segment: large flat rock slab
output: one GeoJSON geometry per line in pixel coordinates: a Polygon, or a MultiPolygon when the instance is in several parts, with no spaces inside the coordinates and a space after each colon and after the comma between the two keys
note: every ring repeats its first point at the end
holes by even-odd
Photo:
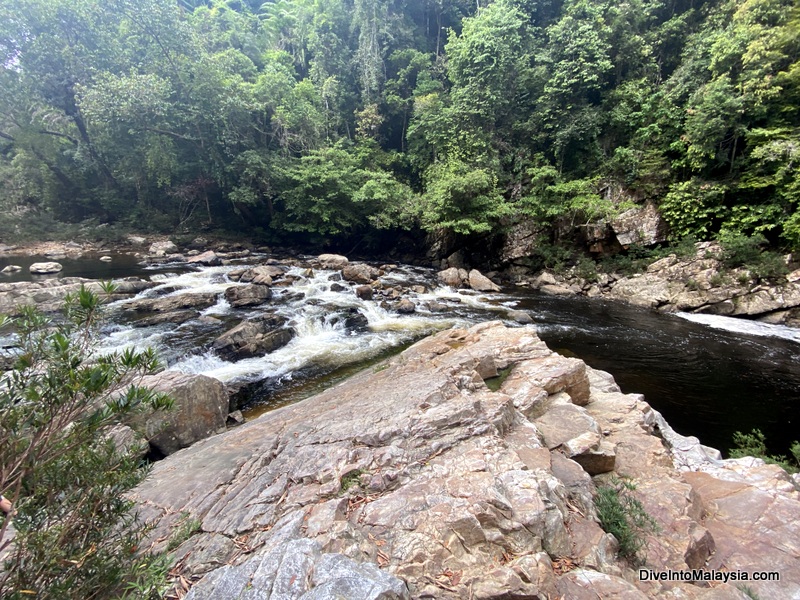
{"type": "MultiPolygon", "coordinates": [[[[202,529],[174,550],[180,573],[196,586],[195,599],[217,597],[230,587],[234,597],[268,598],[280,580],[302,579],[303,584],[271,597],[300,598],[324,597],[326,584],[342,597],[362,597],[347,589],[375,589],[378,598],[405,597],[400,581],[411,598],[589,598],[594,588],[610,598],[710,598],[708,589],[684,582],[665,584],[637,581],[635,569],[615,557],[615,540],[599,528],[592,499],[596,485],[615,475],[626,475],[636,483],[636,494],[663,529],[649,539],[645,559],[654,571],[710,565],[723,548],[744,546],[751,540],[740,530],[731,530],[729,543],[722,528],[711,523],[709,506],[724,499],[696,487],[675,464],[669,449],[655,433],[656,415],[640,396],[621,393],[612,378],[550,351],[530,327],[508,328],[496,321],[442,332],[316,396],[266,414],[231,431],[198,442],[158,463],[134,493],[143,517],[154,520],[153,549],[165,548],[188,515],[200,521],[202,529]],[[348,584],[313,578],[330,563],[346,565],[348,584]],[[602,451],[604,461],[581,464],[581,458],[602,451]],[[493,392],[485,382],[501,375],[508,377],[493,392]],[[293,556],[282,577],[279,556],[293,556]],[[609,468],[608,456],[615,457],[612,473],[590,477],[609,468]],[[246,578],[252,586],[240,592],[246,578]]],[[[794,538],[761,550],[783,569],[800,572],[794,538]]],[[[779,516],[786,522],[800,518],[799,502],[780,487],[779,516]]],[[[795,587],[787,572],[787,581],[764,597],[791,597],[795,587]]],[[[730,508],[730,523],[756,505],[743,503],[730,508]]],[[[779,530],[777,523],[763,530],[794,536],[794,529],[779,530]]],[[[763,480],[758,491],[772,488],[763,480]]]]}

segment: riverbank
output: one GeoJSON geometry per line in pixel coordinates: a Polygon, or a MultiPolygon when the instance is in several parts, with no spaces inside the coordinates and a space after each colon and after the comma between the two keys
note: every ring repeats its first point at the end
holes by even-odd
{"type": "Polygon", "coordinates": [[[228,433],[206,439],[159,462],[134,495],[145,517],[154,521],[153,549],[174,547],[175,577],[191,590],[186,598],[197,600],[246,593],[280,593],[289,598],[309,597],[432,598],[595,598],[599,597],[721,599],[744,600],[749,597],[737,582],[640,581],[634,564],[617,556],[617,541],[602,530],[594,500],[598,488],[624,476],[634,488],[632,493],[659,526],[657,535],[648,535],[639,560],[657,573],[701,569],[711,574],[769,571],[780,573],[780,581],[746,581],[747,589],[763,597],[793,597],[800,592],[800,563],[792,548],[775,540],[793,540],[800,534],[800,495],[796,482],[778,468],[750,458],[723,462],[715,451],[674,433],[638,394],[622,394],[611,376],[549,351],[530,327],[512,329],[490,321],[471,328],[444,331],[314,397],[267,414],[228,433]],[[187,539],[175,538],[188,518],[199,524],[187,539]]]}
{"type": "Polygon", "coordinates": [[[525,286],[553,295],[575,295],[624,302],[662,312],[685,312],[746,318],[768,323],[800,327],[800,263],[791,255],[784,256],[785,274],[770,278],[762,278],[746,267],[727,268],[722,260],[723,252],[718,243],[705,242],[696,244],[694,255],[683,257],[672,254],[651,263],[644,272],[628,275],[617,272],[602,272],[584,265],[559,272],[547,271],[532,274],[512,267],[504,273],[518,285],[525,286]]]}

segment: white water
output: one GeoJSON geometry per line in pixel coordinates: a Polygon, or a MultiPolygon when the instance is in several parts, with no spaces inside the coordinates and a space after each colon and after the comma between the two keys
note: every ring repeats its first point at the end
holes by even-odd
{"type": "MultiPolygon", "coordinates": [[[[126,348],[155,348],[166,361],[170,370],[207,375],[225,382],[254,381],[268,378],[289,379],[297,372],[310,367],[332,370],[340,366],[365,361],[391,349],[413,341],[435,331],[457,326],[466,326],[494,311],[502,317],[508,308],[492,303],[489,297],[472,292],[462,293],[437,285],[430,280],[430,272],[410,267],[399,267],[380,279],[386,286],[403,282],[425,283],[430,291],[420,294],[406,293],[417,305],[417,312],[409,315],[382,308],[377,294],[375,300],[361,300],[345,282],[338,282],[346,288],[339,292],[330,290],[336,271],[317,270],[309,277],[303,268],[291,268],[287,275],[299,278],[288,287],[273,286],[273,299],[261,306],[238,311],[242,319],[270,310],[286,318],[296,335],[289,344],[267,355],[231,362],[222,359],[209,349],[212,340],[238,323],[233,311],[222,295],[225,289],[236,284],[226,277],[236,266],[205,268],[197,272],[156,276],[161,285],[141,294],[136,298],[199,293],[218,293],[220,298],[216,304],[202,311],[201,315],[229,319],[227,323],[210,332],[209,327],[194,321],[180,325],[167,324],[148,327],[117,325],[109,328],[102,343],[102,352],[119,351],[126,348]],[[343,320],[357,312],[367,319],[368,327],[357,332],[346,328],[343,320]],[[426,303],[433,301],[446,305],[447,312],[433,313],[426,308],[426,303]],[[195,341],[205,326],[206,341],[199,344],[195,341]]],[[[508,297],[494,294],[491,299],[510,302],[508,297]]],[[[128,300],[115,303],[120,308],[128,300]]]]}
{"type": "Polygon", "coordinates": [[[678,312],[676,316],[692,322],[702,324],[712,328],[762,337],[769,337],[785,339],[800,343],[800,330],[781,325],[763,323],[744,319],[724,316],[678,312]]]}

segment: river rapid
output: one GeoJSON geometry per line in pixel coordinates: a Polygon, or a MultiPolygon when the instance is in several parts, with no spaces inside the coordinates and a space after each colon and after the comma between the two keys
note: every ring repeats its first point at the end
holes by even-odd
{"type": "MultiPolygon", "coordinates": [[[[110,305],[110,320],[102,331],[101,352],[119,351],[127,347],[155,347],[168,369],[212,376],[234,389],[246,389],[246,413],[250,419],[265,410],[307,397],[439,330],[497,318],[516,325],[509,317],[510,309],[529,312],[542,339],[555,351],[582,359],[591,366],[611,372],[625,392],[643,393],[647,401],[663,414],[679,433],[698,436],[703,443],[725,450],[730,447],[733,432],[761,428],[774,451],[785,453],[792,440],[800,439],[797,427],[800,403],[800,330],[723,317],[684,314],[666,315],[617,303],[580,298],[548,296],[520,288],[489,294],[440,286],[434,270],[397,264],[379,278],[385,287],[398,286],[418,307],[413,314],[400,314],[376,300],[361,300],[334,270],[312,269],[298,260],[288,270],[292,285],[272,287],[273,298],[259,307],[232,309],[222,294],[230,286],[243,285],[230,280],[228,274],[243,264],[189,269],[183,263],[147,268],[137,265],[114,272],[116,276],[145,273],[159,285],[140,294],[136,299],[212,292],[219,295],[217,303],[201,311],[199,318],[180,324],[140,326],[125,313],[125,300],[110,305]],[[285,346],[264,356],[231,362],[222,359],[209,347],[214,339],[244,319],[267,311],[284,316],[297,335],[285,346]],[[367,327],[348,328],[344,316],[357,313],[366,318],[367,327]]],[[[89,262],[82,271],[77,264],[70,274],[96,277],[89,262]]],[[[267,257],[249,257],[246,263],[255,264],[267,257]]]]}

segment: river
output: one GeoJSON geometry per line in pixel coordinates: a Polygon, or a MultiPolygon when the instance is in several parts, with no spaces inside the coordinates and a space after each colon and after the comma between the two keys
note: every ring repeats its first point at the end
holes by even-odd
{"type": "Polygon", "coordinates": [[[509,309],[527,310],[534,319],[539,335],[553,350],[585,360],[591,366],[611,372],[624,391],[641,393],[681,434],[697,436],[704,443],[724,450],[730,447],[733,432],[761,428],[773,450],[785,453],[793,440],[800,438],[796,423],[800,401],[800,330],[722,317],[662,314],[617,303],[571,297],[548,296],[520,288],[489,295],[440,287],[432,270],[400,265],[381,278],[385,285],[424,286],[426,290],[408,294],[419,308],[415,314],[403,315],[381,307],[378,301],[358,299],[350,289],[335,292],[337,272],[294,267],[287,273],[298,278],[290,287],[273,286],[274,298],[262,307],[232,310],[221,293],[233,284],[226,275],[241,264],[188,270],[180,264],[146,268],[116,256],[111,264],[77,260],[68,274],[96,277],[146,274],[160,285],[141,294],[150,297],[209,292],[220,293],[220,301],[201,312],[203,317],[180,325],[168,324],[140,327],[123,318],[125,300],[111,305],[111,322],[103,329],[102,351],[113,351],[128,347],[156,347],[169,369],[212,376],[232,386],[246,385],[250,402],[248,416],[312,394],[438,330],[493,319],[508,320],[509,309]],[[267,355],[233,362],[222,360],[209,349],[210,342],[241,319],[269,308],[288,319],[297,334],[289,344],[267,355]],[[369,328],[354,330],[346,326],[343,317],[356,311],[368,319],[369,328]],[[424,308],[434,302],[437,312],[424,308]]]}

